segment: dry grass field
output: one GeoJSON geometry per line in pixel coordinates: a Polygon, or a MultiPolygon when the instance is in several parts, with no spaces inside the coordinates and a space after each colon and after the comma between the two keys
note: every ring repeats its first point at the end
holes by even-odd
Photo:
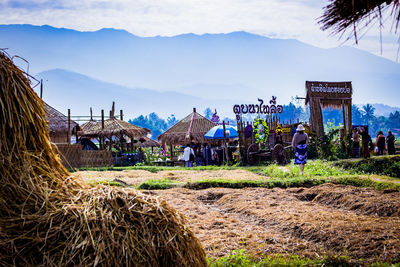
{"type": "MultiPolygon", "coordinates": [[[[275,254],[292,255],[314,259],[332,255],[345,255],[349,263],[366,264],[377,262],[400,262],[400,192],[396,190],[378,190],[371,188],[363,188],[346,185],[327,183],[311,187],[279,188],[243,188],[239,189],[225,188],[210,188],[202,190],[194,190],[180,187],[163,190],[145,190],[141,192],[162,198],[186,217],[189,225],[201,242],[209,256],[218,258],[228,255],[231,251],[243,249],[249,254],[257,258],[275,254]]],[[[153,172],[142,170],[108,171],[97,172],[93,171],[81,171],[72,174],[89,182],[118,179],[129,185],[136,186],[147,180],[168,179],[179,182],[184,182],[208,179],[249,180],[272,179],[246,170],[239,169],[235,170],[217,170],[207,171],[177,170],[153,172]]]]}

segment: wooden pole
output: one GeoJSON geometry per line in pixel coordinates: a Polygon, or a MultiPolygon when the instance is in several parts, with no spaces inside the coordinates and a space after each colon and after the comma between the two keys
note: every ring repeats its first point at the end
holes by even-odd
{"type": "Polygon", "coordinates": [[[171,143],[170,148],[170,158],[172,161],[173,155],[173,146],[171,143]]]}
{"type": "Polygon", "coordinates": [[[226,134],[225,125],[225,121],[223,121],[223,125],[224,141],[224,148],[225,152],[226,164],[230,163],[229,162],[229,157],[227,149],[226,140],[226,134]]]}
{"type": "Polygon", "coordinates": [[[43,79],[41,79],[40,86],[40,97],[42,100],[43,90],[43,79]]]}
{"type": "Polygon", "coordinates": [[[70,123],[71,125],[71,120],[70,109],[68,109],[68,123],[67,138],[67,143],[70,144],[71,144],[70,127],[71,129],[70,125],[71,127],[70,123]]]}
{"type": "Polygon", "coordinates": [[[344,102],[344,100],[342,100],[342,108],[343,118],[344,134],[348,133],[347,132],[346,117],[346,112],[344,102]]]}
{"type": "Polygon", "coordinates": [[[123,120],[123,110],[120,110],[120,120],[123,120]]]}
{"type": "Polygon", "coordinates": [[[90,107],[90,120],[93,120],[92,107],[90,107]]]}
{"type": "MultiPolygon", "coordinates": [[[[104,130],[104,111],[102,108],[101,113],[101,120],[102,130],[104,130]]],[[[100,145],[101,149],[104,149],[104,141],[102,137],[100,137],[100,145]]]]}
{"type": "Polygon", "coordinates": [[[104,130],[104,110],[101,110],[101,118],[102,130],[104,130]]]}

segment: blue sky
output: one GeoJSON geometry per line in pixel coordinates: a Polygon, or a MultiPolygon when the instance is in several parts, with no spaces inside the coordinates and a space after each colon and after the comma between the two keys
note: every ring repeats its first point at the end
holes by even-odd
{"type": "MultiPolygon", "coordinates": [[[[93,31],[103,28],[112,28],[123,29],[140,36],[170,36],[185,33],[226,33],[234,31],[245,31],[275,38],[293,38],[320,47],[335,47],[341,45],[348,45],[355,46],[354,40],[345,41],[337,36],[330,36],[329,32],[322,32],[316,20],[323,14],[322,8],[327,4],[328,0],[207,0],[46,0],[0,0],[0,24],[27,24],[42,25],[46,24],[57,27],[62,27],[85,31],[93,31]]],[[[391,28],[393,22],[389,18],[384,24],[382,35],[383,54],[381,54],[380,34],[377,23],[373,24],[356,47],[395,61],[398,47],[398,38],[391,28]]]]}

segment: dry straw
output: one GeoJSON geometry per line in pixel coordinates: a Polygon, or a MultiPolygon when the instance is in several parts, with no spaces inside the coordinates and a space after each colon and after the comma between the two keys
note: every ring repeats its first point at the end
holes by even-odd
{"type": "Polygon", "coordinates": [[[185,225],[184,218],[164,202],[132,190],[99,186],[91,188],[79,180],[70,178],[68,172],[62,165],[50,145],[45,117],[45,112],[42,102],[30,87],[30,82],[23,72],[15,66],[9,57],[0,51],[0,119],[1,123],[0,160],[0,266],[7,266],[139,266],[206,266],[205,254],[199,242],[185,225]]]}

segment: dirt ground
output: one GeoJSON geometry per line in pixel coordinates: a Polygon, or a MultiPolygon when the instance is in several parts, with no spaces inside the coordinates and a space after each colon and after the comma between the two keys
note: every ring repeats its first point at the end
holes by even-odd
{"type": "Polygon", "coordinates": [[[179,188],[159,191],[149,191],[148,193],[162,198],[186,216],[190,226],[202,243],[208,255],[222,256],[234,249],[245,249],[253,255],[260,255],[266,253],[295,254],[314,258],[324,255],[344,255],[350,257],[354,262],[367,264],[378,260],[387,261],[400,261],[400,192],[378,192],[377,190],[329,184],[309,188],[281,189],[248,188],[244,189],[210,189],[197,191],[179,188]]]}
{"type": "Polygon", "coordinates": [[[220,178],[236,180],[260,180],[268,178],[245,170],[224,170],[202,171],[191,171],[181,170],[161,171],[154,173],[143,170],[125,170],[123,171],[81,171],[73,173],[73,176],[82,178],[85,182],[93,182],[105,180],[112,180],[117,179],[123,181],[129,185],[135,186],[140,184],[149,179],[162,179],[166,178],[180,182],[196,181],[206,179],[215,179],[220,178]]]}
{"type": "MultiPolygon", "coordinates": [[[[208,255],[220,257],[235,249],[244,249],[250,254],[257,256],[263,254],[293,254],[315,258],[327,255],[344,255],[349,257],[353,263],[363,264],[379,261],[389,261],[400,262],[400,191],[378,191],[374,189],[340,185],[325,184],[309,188],[272,189],[258,188],[233,189],[221,188],[214,188],[203,190],[192,190],[181,188],[165,190],[143,191],[143,192],[163,199],[186,216],[189,225],[203,245],[208,255]]],[[[90,181],[98,179],[120,179],[132,185],[139,184],[147,179],[168,178],[184,182],[191,180],[211,178],[252,179],[269,179],[253,173],[241,170],[230,171],[211,171],[205,172],[181,171],[150,173],[146,171],[88,172],[75,173],[74,175],[90,181]]]]}

